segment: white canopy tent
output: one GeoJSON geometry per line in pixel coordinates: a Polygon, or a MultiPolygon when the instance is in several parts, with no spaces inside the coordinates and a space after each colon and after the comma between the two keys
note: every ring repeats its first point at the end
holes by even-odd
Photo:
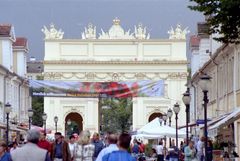
{"type": "MultiPolygon", "coordinates": [[[[160,125],[159,118],[155,118],[155,119],[148,123],[138,130],[137,129],[137,134],[142,134],[142,137],[145,138],[153,138],[154,140],[155,135],[157,138],[170,137],[175,138],[176,136],[176,130],[175,128],[164,125],[160,125]]],[[[178,137],[181,138],[185,138],[186,136],[186,132],[182,131],[183,130],[178,130],[178,137]]]]}
{"type": "Polygon", "coordinates": [[[142,138],[147,139],[159,139],[164,137],[157,135],[141,134],[135,134],[137,135],[132,135],[132,139],[133,138],[138,140],[139,137],[142,141],[142,138]]]}

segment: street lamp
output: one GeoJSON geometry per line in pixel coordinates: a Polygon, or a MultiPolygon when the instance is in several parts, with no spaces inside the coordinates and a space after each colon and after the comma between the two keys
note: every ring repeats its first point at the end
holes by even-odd
{"type": "Polygon", "coordinates": [[[28,109],[28,113],[29,121],[29,131],[31,128],[31,123],[33,114],[33,110],[32,109],[28,109]]]}
{"type": "Polygon", "coordinates": [[[5,103],[5,107],[6,119],[7,123],[6,132],[6,143],[8,147],[8,143],[9,129],[9,115],[12,109],[11,106],[11,104],[7,103],[6,105],[5,103]]]}
{"type": "Polygon", "coordinates": [[[178,121],[177,123],[178,118],[178,114],[180,110],[180,107],[178,103],[174,104],[173,110],[176,116],[175,118],[176,120],[176,145],[178,149],[178,121]]]}
{"type": "Polygon", "coordinates": [[[46,133],[46,126],[47,114],[45,113],[43,113],[42,118],[44,126],[44,133],[46,133]]]}
{"type": "Polygon", "coordinates": [[[186,140],[187,146],[189,141],[188,138],[188,130],[189,116],[189,111],[191,98],[190,95],[189,88],[187,88],[187,90],[183,95],[182,99],[186,107],[186,111],[185,109],[186,115],[186,140]]]}
{"type": "Polygon", "coordinates": [[[173,114],[173,112],[171,108],[169,108],[167,112],[167,115],[169,119],[169,126],[171,126],[171,118],[173,114]]]}
{"type": "Polygon", "coordinates": [[[162,117],[163,121],[164,121],[164,125],[166,125],[167,117],[168,119],[167,114],[164,113],[162,117]]]}
{"type": "MultiPolygon", "coordinates": [[[[169,125],[171,128],[171,118],[173,114],[173,112],[171,108],[169,108],[167,112],[167,116],[169,119],[169,125]]],[[[169,136],[169,146],[171,146],[171,138],[169,136]]]]}
{"type": "MultiPolygon", "coordinates": [[[[165,127],[166,125],[167,119],[168,117],[166,113],[164,113],[162,117],[162,118],[164,122],[165,127]]],[[[164,137],[164,142],[166,147],[166,134],[164,137]]]]}
{"type": "Polygon", "coordinates": [[[204,127],[205,143],[205,160],[207,160],[206,156],[207,152],[207,144],[208,140],[207,127],[207,105],[209,101],[208,99],[207,92],[208,94],[208,89],[210,89],[211,81],[210,82],[211,77],[206,74],[203,74],[200,78],[199,83],[198,81],[200,88],[201,88],[204,95],[203,97],[204,105],[203,103],[204,109],[204,127]]]}
{"type": "Polygon", "coordinates": [[[55,127],[55,132],[57,132],[57,127],[58,117],[56,116],[54,117],[55,127]]]}

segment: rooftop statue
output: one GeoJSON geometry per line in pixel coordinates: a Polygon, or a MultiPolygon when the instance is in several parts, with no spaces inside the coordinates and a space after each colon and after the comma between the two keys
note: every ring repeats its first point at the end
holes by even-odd
{"type": "Polygon", "coordinates": [[[53,23],[50,24],[50,27],[49,31],[45,25],[44,26],[42,30],[41,30],[45,35],[45,40],[50,39],[62,39],[64,34],[60,28],[59,32],[55,27],[53,23]]]}
{"type": "Polygon", "coordinates": [[[99,35],[99,39],[134,39],[133,33],[132,32],[131,34],[129,29],[126,33],[124,30],[120,25],[120,20],[117,18],[116,17],[113,21],[113,25],[112,26],[109,30],[108,32],[104,32],[101,28],[101,33],[99,35]]]}
{"type": "Polygon", "coordinates": [[[134,26],[135,27],[135,31],[134,34],[135,32],[135,37],[138,39],[149,39],[150,37],[150,36],[149,32],[147,36],[146,33],[146,27],[143,28],[143,26],[140,22],[138,25],[138,27],[134,26]]]}
{"type": "Polygon", "coordinates": [[[96,26],[93,27],[93,24],[89,23],[88,26],[88,28],[85,27],[85,31],[83,32],[82,33],[82,39],[96,39],[96,26]]]}
{"type": "Polygon", "coordinates": [[[110,39],[109,36],[109,35],[106,31],[106,33],[102,30],[104,29],[101,29],[101,33],[99,35],[99,39],[110,39]]]}
{"type": "Polygon", "coordinates": [[[177,26],[175,30],[174,30],[172,26],[171,28],[168,32],[169,36],[169,39],[186,39],[186,33],[187,35],[190,31],[189,32],[188,28],[186,28],[183,30],[181,29],[181,25],[179,24],[177,24],[177,26]]]}

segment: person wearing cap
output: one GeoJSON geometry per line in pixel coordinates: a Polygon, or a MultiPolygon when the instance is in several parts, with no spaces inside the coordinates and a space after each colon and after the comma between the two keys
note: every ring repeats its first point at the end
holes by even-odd
{"type": "Polygon", "coordinates": [[[50,161],[50,158],[48,154],[47,150],[43,149],[39,147],[38,147],[37,143],[38,143],[40,137],[40,133],[36,129],[32,129],[28,131],[27,136],[27,143],[22,147],[15,150],[10,153],[12,160],[13,161],[50,161]]]}
{"type": "Polygon", "coordinates": [[[0,161],[11,161],[11,159],[10,155],[7,151],[7,146],[5,142],[4,141],[0,141],[0,161]]]}
{"type": "Polygon", "coordinates": [[[51,159],[54,161],[71,161],[71,156],[68,144],[66,141],[64,141],[62,134],[60,132],[56,132],[55,135],[55,141],[52,145],[51,152],[51,159]]]}

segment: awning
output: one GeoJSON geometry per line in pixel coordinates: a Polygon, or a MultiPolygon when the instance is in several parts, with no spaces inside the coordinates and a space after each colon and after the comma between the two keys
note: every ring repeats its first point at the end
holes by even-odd
{"type": "MultiPolygon", "coordinates": [[[[18,127],[20,126],[9,124],[9,131],[22,132],[24,132],[27,131],[18,127]]],[[[0,129],[2,129],[6,130],[6,124],[4,123],[0,123],[0,129]]]]}
{"type": "Polygon", "coordinates": [[[222,119],[215,124],[209,127],[209,131],[215,131],[223,127],[227,126],[240,118],[240,109],[239,107],[235,109],[232,111],[232,112],[222,119]]]}
{"type": "MultiPolygon", "coordinates": [[[[192,127],[197,125],[196,122],[190,122],[189,124],[188,122],[188,127],[192,127]]],[[[178,129],[181,129],[186,128],[186,125],[185,125],[178,127],[178,129]]]]}
{"type": "MultiPolygon", "coordinates": [[[[240,118],[240,108],[237,108],[231,112],[224,114],[218,117],[214,118],[210,121],[209,120],[207,124],[208,128],[208,136],[210,137],[214,137],[218,135],[218,129],[219,129],[228,125],[232,123],[240,118]]],[[[204,125],[200,125],[199,128],[199,129],[203,129],[204,127],[204,125]]]]}
{"type": "MultiPolygon", "coordinates": [[[[208,128],[208,129],[212,126],[214,125],[226,117],[230,114],[232,113],[230,112],[231,113],[227,113],[215,118],[213,118],[210,122],[209,120],[207,124],[208,128]]],[[[204,125],[199,125],[199,128],[202,129],[204,128],[204,125]]]]}

